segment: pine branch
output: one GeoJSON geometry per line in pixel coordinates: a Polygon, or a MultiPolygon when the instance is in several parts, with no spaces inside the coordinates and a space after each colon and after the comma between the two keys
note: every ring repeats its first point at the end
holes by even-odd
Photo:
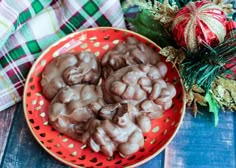
{"type": "Polygon", "coordinates": [[[236,39],[234,38],[230,38],[228,39],[227,39],[219,45],[213,48],[212,48],[208,45],[204,43],[203,44],[204,48],[196,52],[194,52],[186,51],[186,58],[181,65],[181,74],[184,79],[185,84],[187,88],[188,89],[192,88],[192,86],[196,84],[201,87],[208,92],[208,91],[211,87],[212,82],[214,81],[216,77],[223,75],[225,75],[231,73],[231,70],[225,66],[228,63],[234,64],[231,66],[236,66],[236,62],[230,62],[236,55],[236,39]]]}

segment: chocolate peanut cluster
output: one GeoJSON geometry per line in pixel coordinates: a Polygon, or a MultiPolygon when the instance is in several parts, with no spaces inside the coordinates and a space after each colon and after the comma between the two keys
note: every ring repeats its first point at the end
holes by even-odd
{"type": "Polygon", "coordinates": [[[56,95],[50,104],[48,112],[49,116],[49,120],[52,125],[60,132],[72,137],[78,139],[83,127],[88,121],[91,118],[95,118],[100,109],[105,105],[101,88],[101,86],[94,85],[78,84],[79,85],[68,86],[60,90],[56,95]]]}
{"type": "Polygon", "coordinates": [[[87,143],[93,151],[98,152],[100,151],[107,156],[112,156],[115,151],[119,152],[121,156],[127,156],[136,152],[143,146],[144,142],[143,134],[141,129],[136,125],[132,118],[130,111],[125,111],[128,109],[123,109],[123,105],[119,105],[114,107],[118,109],[114,109],[116,112],[108,118],[104,118],[100,120],[95,118],[91,119],[88,123],[85,128],[86,132],[82,135],[81,140],[83,143],[87,143]]]}
{"type": "Polygon", "coordinates": [[[172,99],[175,95],[176,91],[173,85],[169,83],[166,83],[163,79],[167,71],[166,65],[160,61],[157,67],[149,64],[145,65],[144,64],[128,66],[116,71],[110,76],[105,80],[104,89],[104,98],[106,102],[111,103],[116,103],[129,102],[136,106],[141,112],[146,114],[149,118],[154,119],[158,117],[165,110],[171,107],[172,103],[172,99]]]}
{"type": "Polygon", "coordinates": [[[103,76],[106,78],[115,71],[124,67],[132,65],[141,64],[149,64],[156,65],[159,61],[160,63],[160,55],[156,52],[146,45],[140,42],[136,39],[132,37],[127,37],[126,41],[123,43],[118,44],[116,47],[111,50],[108,51],[103,57],[101,61],[103,76]]]}
{"type": "Polygon", "coordinates": [[[53,59],[46,67],[42,74],[42,78],[41,83],[43,93],[46,98],[50,100],[55,96],[58,91],[68,85],[70,86],[76,84],[84,83],[93,84],[97,84],[99,80],[101,72],[101,68],[99,63],[97,59],[93,53],[89,52],[82,52],[78,53],[70,53],[61,55],[53,59]]]}
{"type": "Polygon", "coordinates": [[[118,152],[123,157],[128,156],[138,151],[144,144],[144,138],[143,133],[149,132],[151,128],[151,120],[158,118],[164,111],[170,108],[172,104],[172,100],[176,93],[175,87],[171,84],[165,81],[164,78],[168,70],[166,64],[160,61],[160,55],[152,50],[151,48],[132,37],[128,37],[124,43],[120,43],[114,48],[108,51],[100,61],[90,52],[84,52],[73,54],[64,54],[53,59],[46,67],[42,75],[41,84],[44,96],[51,101],[48,112],[50,124],[57,130],[87,145],[95,152],[101,152],[107,156],[113,156],[114,152],[118,152]],[[98,85],[100,78],[102,82],[98,85]]]}

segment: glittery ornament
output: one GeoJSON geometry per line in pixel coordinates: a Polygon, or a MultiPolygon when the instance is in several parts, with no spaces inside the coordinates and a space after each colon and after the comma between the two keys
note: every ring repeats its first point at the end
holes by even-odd
{"type": "Polygon", "coordinates": [[[231,80],[226,78],[219,77],[213,82],[211,90],[212,94],[213,95],[215,99],[222,108],[225,107],[226,107],[231,110],[236,110],[236,82],[235,80],[231,80]]]}
{"type": "Polygon", "coordinates": [[[158,53],[164,56],[165,58],[166,56],[166,61],[168,62],[172,62],[173,64],[173,66],[177,64],[177,65],[182,63],[186,56],[186,54],[183,49],[179,48],[181,49],[176,49],[172,46],[168,46],[166,47],[162,48],[164,49],[160,49],[162,50],[158,53]]]}
{"type": "Polygon", "coordinates": [[[205,43],[213,47],[216,46],[223,41],[226,34],[226,30],[225,26],[226,22],[226,17],[224,13],[220,7],[210,2],[206,1],[198,1],[194,2],[189,2],[186,6],[179,10],[175,17],[172,25],[172,29],[173,35],[178,45],[186,48],[192,51],[197,50],[201,43],[205,43]]]}

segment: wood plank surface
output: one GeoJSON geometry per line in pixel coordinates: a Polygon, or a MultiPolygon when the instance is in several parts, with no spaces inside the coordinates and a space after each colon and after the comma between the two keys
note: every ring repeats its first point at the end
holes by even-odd
{"type": "Polygon", "coordinates": [[[29,130],[26,122],[24,116],[22,104],[19,104],[16,109],[14,119],[8,141],[1,164],[2,168],[57,168],[63,168],[67,166],[64,166],[64,165],[53,158],[48,154],[43,149],[34,138],[29,130]]]}
{"type": "Polygon", "coordinates": [[[236,140],[235,134],[236,126],[236,112],[219,112],[219,123],[217,127],[214,126],[213,116],[212,113],[207,112],[202,115],[198,115],[196,119],[192,117],[191,113],[186,113],[185,117],[180,130],[177,134],[175,138],[169,145],[166,149],[166,153],[165,168],[236,168],[236,152],[235,148],[236,140]]]}
{"type": "Polygon", "coordinates": [[[12,123],[16,106],[14,106],[6,110],[0,112],[0,164],[2,159],[4,152],[5,148],[7,143],[8,137],[12,123]]]}

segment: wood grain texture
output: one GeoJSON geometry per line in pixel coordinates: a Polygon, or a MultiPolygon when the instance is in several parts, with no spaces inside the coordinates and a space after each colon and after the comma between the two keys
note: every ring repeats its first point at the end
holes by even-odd
{"type": "Polygon", "coordinates": [[[139,168],[164,168],[165,156],[165,151],[162,152],[154,158],[153,159],[138,167],[139,168]]]}
{"type": "Polygon", "coordinates": [[[9,108],[6,110],[0,112],[0,164],[2,160],[2,159],[5,149],[7,143],[8,137],[12,123],[13,117],[14,117],[14,113],[16,108],[16,106],[12,106],[14,107],[9,108]]]}
{"type": "Polygon", "coordinates": [[[17,107],[12,125],[11,132],[9,136],[8,142],[5,150],[3,159],[1,164],[0,167],[5,168],[52,168],[50,167],[62,168],[67,167],[53,158],[48,154],[43,149],[34,138],[29,129],[25,120],[23,110],[22,104],[19,104],[17,107]]]}
{"type": "Polygon", "coordinates": [[[202,115],[198,115],[195,120],[190,113],[187,112],[180,130],[174,140],[170,144],[166,150],[165,168],[236,168],[236,152],[235,148],[236,140],[235,134],[236,126],[236,114],[231,112],[221,112],[219,115],[219,123],[217,127],[214,127],[213,114],[207,112],[202,115]]]}

